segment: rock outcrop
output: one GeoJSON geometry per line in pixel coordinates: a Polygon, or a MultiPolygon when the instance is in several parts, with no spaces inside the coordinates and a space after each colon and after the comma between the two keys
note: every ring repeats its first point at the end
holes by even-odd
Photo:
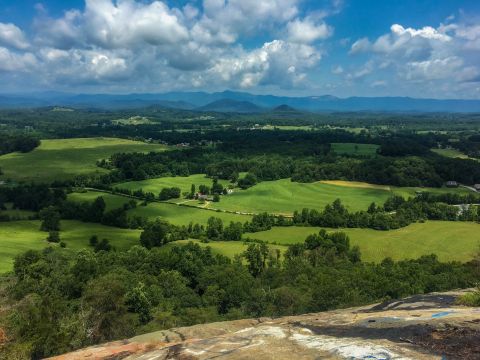
{"type": "Polygon", "coordinates": [[[415,296],[406,299],[370,306],[273,319],[269,318],[251,319],[199,325],[162,331],[84,349],[52,358],[56,360],[101,359],[158,360],[175,359],[182,360],[235,359],[369,359],[480,359],[480,308],[471,308],[454,305],[459,292],[450,292],[415,296]]]}

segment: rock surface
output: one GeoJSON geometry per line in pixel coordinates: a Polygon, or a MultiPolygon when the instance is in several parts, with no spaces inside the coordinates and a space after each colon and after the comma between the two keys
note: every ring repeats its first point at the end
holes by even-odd
{"type": "Polygon", "coordinates": [[[480,308],[471,308],[454,305],[459,292],[450,292],[415,296],[406,299],[371,306],[272,319],[264,318],[205,324],[157,332],[89,348],[52,358],[56,360],[105,359],[156,360],[176,359],[181,360],[230,359],[364,359],[480,359],[480,308]]]}

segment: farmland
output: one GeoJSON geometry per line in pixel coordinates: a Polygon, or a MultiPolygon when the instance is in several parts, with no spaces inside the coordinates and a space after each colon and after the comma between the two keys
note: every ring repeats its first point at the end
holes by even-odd
{"type": "Polygon", "coordinates": [[[41,145],[29,153],[13,153],[0,156],[0,166],[4,174],[1,178],[8,179],[30,181],[49,181],[70,179],[78,175],[104,174],[108,171],[96,166],[96,161],[106,158],[115,153],[122,152],[138,152],[161,151],[166,149],[164,145],[151,144],[123,139],[113,138],[78,138],[70,139],[42,140],[41,145]]]}
{"type": "MultiPolygon", "coordinates": [[[[212,179],[203,174],[197,174],[186,177],[176,176],[178,177],[167,177],[157,178],[140,181],[133,181],[116,184],[115,187],[123,189],[127,189],[132,191],[141,189],[145,192],[151,192],[158,195],[162,188],[172,187],[176,187],[180,188],[182,192],[190,192],[192,183],[195,185],[197,190],[199,185],[205,185],[210,187],[212,184],[212,179]]],[[[226,186],[230,183],[224,179],[219,181],[223,186],[226,186]]]]}
{"type": "MultiPolygon", "coordinates": [[[[358,245],[362,253],[362,260],[378,262],[387,257],[397,260],[413,258],[434,253],[443,261],[469,261],[480,249],[480,240],[478,236],[480,225],[475,223],[467,222],[428,221],[424,223],[416,223],[401,229],[386,231],[381,231],[370,229],[343,229],[337,230],[329,229],[329,231],[343,231],[350,237],[351,245],[358,245]]],[[[318,232],[321,228],[307,227],[277,227],[270,230],[246,235],[252,238],[280,245],[286,245],[303,242],[308,235],[318,232]]]]}
{"type": "MultiPolygon", "coordinates": [[[[16,255],[28,250],[40,250],[50,245],[46,240],[48,233],[40,231],[40,221],[36,220],[29,221],[16,221],[1,223],[0,230],[0,273],[11,270],[13,265],[13,260],[16,255]]],[[[99,239],[108,239],[113,246],[120,250],[125,250],[138,243],[140,232],[139,230],[133,230],[121,229],[95,224],[66,220],[61,222],[60,240],[67,244],[66,250],[79,250],[84,248],[88,248],[89,238],[93,235],[97,235],[99,239]]]]}
{"type": "MultiPolygon", "coordinates": [[[[145,206],[138,205],[135,209],[129,210],[128,214],[144,217],[151,220],[158,219],[156,218],[167,220],[173,224],[178,225],[187,225],[191,222],[205,225],[210,217],[214,216],[220,218],[226,223],[233,221],[242,223],[251,219],[249,215],[240,215],[214,211],[187,206],[182,206],[169,203],[159,202],[153,202],[145,206]]],[[[100,192],[91,191],[80,193],[73,193],[69,194],[69,199],[75,201],[83,202],[84,201],[92,201],[100,196],[104,198],[108,209],[118,208],[132,199],[127,197],[100,192]]]]}

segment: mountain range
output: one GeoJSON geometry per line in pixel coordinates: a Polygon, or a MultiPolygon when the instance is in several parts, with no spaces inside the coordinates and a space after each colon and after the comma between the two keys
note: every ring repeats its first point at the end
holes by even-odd
{"type": "Polygon", "coordinates": [[[24,94],[8,94],[0,95],[0,108],[29,108],[49,106],[66,106],[80,108],[120,109],[149,107],[153,105],[176,109],[220,112],[256,113],[269,111],[280,107],[284,110],[295,111],[299,110],[312,112],[367,111],[416,112],[480,112],[480,100],[446,99],[429,99],[405,97],[355,97],[341,98],[329,95],[300,97],[294,97],[267,95],[257,95],[244,92],[225,91],[212,93],[202,92],[180,92],[132,94],[75,94],[56,92],[47,92],[24,94]]]}

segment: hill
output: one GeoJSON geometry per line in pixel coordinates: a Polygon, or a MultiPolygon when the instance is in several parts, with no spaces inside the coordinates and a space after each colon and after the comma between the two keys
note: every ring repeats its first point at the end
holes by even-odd
{"type": "Polygon", "coordinates": [[[213,102],[201,107],[197,108],[197,110],[204,111],[225,112],[248,113],[262,112],[264,109],[248,101],[240,101],[228,99],[222,99],[213,102]]]}
{"type": "Polygon", "coordinates": [[[21,94],[0,94],[0,108],[17,108],[49,106],[63,106],[111,109],[117,109],[140,108],[155,105],[159,105],[179,109],[191,109],[196,108],[202,111],[237,112],[258,112],[263,110],[286,106],[304,111],[318,112],[333,111],[381,111],[404,112],[458,112],[465,113],[480,112],[480,100],[468,99],[431,99],[404,97],[353,97],[341,98],[331,95],[296,97],[251,94],[246,92],[225,91],[216,93],[198,92],[179,92],[132,94],[74,94],[53,92],[21,94]]]}
{"type": "Polygon", "coordinates": [[[216,358],[229,359],[270,359],[285,360],[294,358],[299,359],[413,359],[423,360],[432,359],[477,359],[480,352],[480,330],[478,325],[480,313],[474,308],[455,305],[455,300],[464,292],[449,292],[414,296],[398,301],[392,301],[370,306],[273,319],[269,318],[251,319],[206,324],[160,331],[85,349],[52,358],[52,360],[105,359],[181,359],[200,360],[216,358]]]}

